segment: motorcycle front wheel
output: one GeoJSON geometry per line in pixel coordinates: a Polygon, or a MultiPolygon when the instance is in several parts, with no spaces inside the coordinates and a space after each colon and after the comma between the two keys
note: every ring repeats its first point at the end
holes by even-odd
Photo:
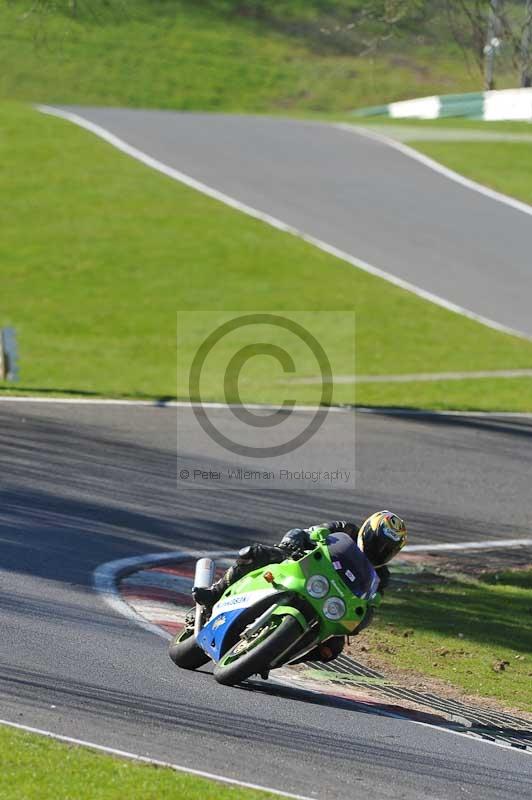
{"type": "Polygon", "coordinates": [[[294,617],[287,615],[283,617],[273,617],[250,639],[241,638],[231,649],[227,651],[214,668],[214,677],[218,683],[230,686],[241,682],[255,674],[261,674],[268,671],[272,660],[292,646],[301,635],[302,631],[301,626],[294,617]]]}
{"type": "Polygon", "coordinates": [[[196,642],[193,629],[185,629],[174,636],[169,645],[169,655],[172,661],[178,666],[185,669],[194,670],[209,662],[210,658],[196,642]]]}

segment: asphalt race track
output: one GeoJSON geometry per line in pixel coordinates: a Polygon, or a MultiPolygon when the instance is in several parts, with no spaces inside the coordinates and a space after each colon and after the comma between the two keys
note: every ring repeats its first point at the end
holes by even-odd
{"type": "MultiPolygon", "coordinates": [[[[189,409],[0,402],[0,473],[3,479],[0,512],[0,706],[2,718],[239,779],[328,800],[355,797],[449,800],[460,797],[491,799],[528,798],[532,795],[532,760],[529,755],[409,722],[345,708],[341,703],[316,704],[302,691],[218,687],[206,670],[195,674],[177,671],[166,656],[166,643],[114,612],[92,588],[92,571],[105,561],[180,548],[231,549],[257,538],[272,542],[285,527],[345,515],[359,516],[388,504],[409,520],[413,541],[468,541],[509,535],[526,537],[532,518],[532,496],[530,492],[532,420],[378,415],[357,414],[357,493],[350,488],[250,482],[235,487],[224,481],[178,481],[178,471],[184,467],[212,468],[214,459],[206,443],[198,450],[194,446],[192,415],[189,409]],[[180,444],[176,457],[176,414],[180,414],[180,444]]],[[[323,431],[332,448],[341,449],[350,412],[329,415],[323,431]]],[[[323,443],[315,436],[314,463],[320,463],[323,443]]],[[[221,426],[231,412],[222,409],[216,412],[221,426]]],[[[232,463],[229,455],[225,464],[215,457],[220,471],[232,463]]]]}
{"type": "Polygon", "coordinates": [[[532,336],[530,305],[532,294],[532,216],[451,181],[381,142],[322,123],[258,117],[72,107],[68,108],[156,159],[200,181],[380,269],[487,318],[532,336]]]}

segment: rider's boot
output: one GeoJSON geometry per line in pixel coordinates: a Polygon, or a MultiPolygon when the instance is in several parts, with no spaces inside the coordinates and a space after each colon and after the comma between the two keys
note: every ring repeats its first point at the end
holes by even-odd
{"type": "Polygon", "coordinates": [[[194,587],[192,592],[194,600],[201,605],[209,609],[219,600],[227,588],[233,583],[254,568],[254,551],[253,546],[249,546],[240,550],[236,561],[225,573],[220,579],[207,588],[194,587]]]}
{"type": "Polygon", "coordinates": [[[241,549],[235,562],[218,581],[208,588],[195,587],[192,592],[195,601],[209,609],[219,600],[228,587],[254,569],[273,563],[279,563],[286,558],[286,553],[278,547],[259,544],[254,544],[241,549]]]}
{"type": "Polygon", "coordinates": [[[229,585],[225,575],[217,581],[209,588],[199,587],[194,587],[192,592],[195,602],[209,609],[211,609],[214,605],[221,597],[229,585]]]}

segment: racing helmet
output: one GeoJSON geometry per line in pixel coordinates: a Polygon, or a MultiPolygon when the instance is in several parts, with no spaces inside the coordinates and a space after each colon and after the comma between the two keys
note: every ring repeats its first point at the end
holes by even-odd
{"type": "Polygon", "coordinates": [[[373,514],[364,522],[359,531],[357,541],[358,547],[363,551],[374,567],[379,567],[390,561],[404,546],[407,540],[407,531],[404,521],[392,512],[384,510],[373,514]]]}

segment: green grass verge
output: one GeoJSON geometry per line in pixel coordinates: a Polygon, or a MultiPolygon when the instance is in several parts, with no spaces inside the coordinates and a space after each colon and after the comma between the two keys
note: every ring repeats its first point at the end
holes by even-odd
{"type": "MultiPolygon", "coordinates": [[[[8,202],[0,208],[2,283],[0,325],[13,324],[19,332],[22,366],[20,386],[3,384],[3,390],[88,393],[115,396],[176,396],[176,314],[180,310],[211,312],[209,325],[214,325],[218,315],[228,310],[299,310],[311,312],[312,328],[332,354],[336,374],[350,374],[353,370],[352,320],[340,312],[356,312],[356,366],[358,374],[532,368],[532,343],[493,331],[431,304],[329,256],[295,238],[255,221],[147,168],[71,124],[14,104],[3,104],[0,132],[0,174],[8,202]],[[324,310],[338,313],[334,327],[324,310]]],[[[379,385],[336,386],[333,402],[421,407],[532,410],[532,379],[490,381],[379,385]]],[[[279,399],[279,368],[273,361],[269,368],[254,366],[244,378],[244,400],[274,401],[279,399]]],[[[181,345],[182,364],[192,357],[200,335],[207,333],[200,317],[181,345]]],[[[318,400],[316,386],[290,387],[290,394],[307,403],[318,400]]],[[[303,358],[297,369],[300,375],[317,373],[314,360],[303,358]]],[[[214,379],[205,386],[205,398],[220,399],[220,385],[214,379]]],[[[180,382],[177,392],[186,397],[187,386],[180,382]]],[[[229,343],[221,357],[232,355],[229,343]]]]}
{"type": "Polygon", "coordinates": [[[532,143],[500,142],[421,142],[411,141],[413,147],[458,172],[492,188],[532,204],[532,143]]]}
{"type": "Polygon", "coordinates": [[[0,725],[0,744],[2,771],[0,786],[0,800],[65,800],[72,798],[79,800],[142,800],[228,800],[280,800],[281,795],[227,785],[166,768],[143,765],[80,747],[70,745],[0,725]]]}
{"type": "MultiPolygon", "coordinates": [[[[479,90],[482,77],[474,70],[468,71],[463,55],[448,34],[435,36],[420,46],[421,31],[416,30],[392,53],[358,57],[330,49],[330,40],[322,37],[321,47],[313,36],[289,35],[290,26],[271,27],[267,22],[229,13],[223,4],[196,3],[191,0],[135,0],[77,4],[82,16],[77,20],[60,12],[61,3],[48,3],[48,13],[43,16],[29,11],[41,6],[28,0],[14,0],[0,5],[0,97],[27,101],[186,109],[285,112],[293,110],[345,111],[382,102],[437,93],[479,90]],[[92,5],[97,10],[93,17],[86,9],[92,5]]],[[[304,3],[295,8],[295,20],[304,14],[304,3]]],[[[506,75],[502,81],[511,83],[515,76],[506,75]]]]}
{"type": "Polygon", "coordinates": [[[370,647],[384,663],[442,679],[462,689],[469,694],[490,697],[517,708],[532,711],[532,628],[529,621],[532,608],[532,570],[516,572],[502,572],[483,580],[451,580],[445,584],[413,585],[387,592],[384,607],[374,626],[366,632],[370,647]]]}

